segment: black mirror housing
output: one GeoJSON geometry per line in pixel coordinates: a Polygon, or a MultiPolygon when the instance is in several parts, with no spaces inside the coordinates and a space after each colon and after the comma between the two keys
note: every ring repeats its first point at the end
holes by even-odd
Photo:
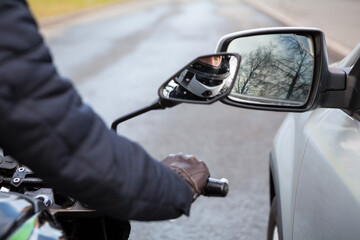
{"type": "MultiPolygon", "coordinates": [[[[339,73],[331,73],[328,66],[328,60],[325,39],[323,32],[318,29],[310,28],[269,28],[265,29],[259,29],[234,33],[223,36],[219,41],[217,47],[217,52],[225,52],[230,51],[242,55],[242,62],[240,68],[246,68],[246,60],[245,56],[250,53],[245,53],[247,46],[240,46],[241,51],[234,51],[233,45],[238,41],[249,38],[248,47],[257,44],[255,40],[259,37],[263,38],[257,41],[259,45],[266,42],[270,48],[280,45],[283,47],[284,43],[275,41],[274,44],[269,44],[270,37],[274,37],[283,38],[290,35],[297,43],[301,47],[301,51],[310,56],[308,59],[312,58],[312,73],[310,78],[309,85],[306,89],[306,97],[302,97],[302,101],[291,101],[286,97],[280,100],[267,97],[264,94],[274,90],[265,89],[255,97],[246,95],[246,97],[233,97],[235,89],[232,89],[232,93],[225,98],[221,99],[222,103],[238,107],[264,110],[294,112],[304,112],[315,108],[319,106],[321,94],[329,90],[329,86],[332,91],[344,91],[345,79],[339,79],[339,73]],[[301,38],[307,39],[308,42],[304,44],[304,42],[301,38]],[[336,82],[331,80],[336,78],[336,82]]],[[[268,81],[266,86],[270,85],[277,86],[279,73],[273,74],[273,83],[268,81]]],[[[276,67],[283,72],[285,68],[290,68],[290,66],[284,66],[283,62],[276,67]]],[[[276,61],[279,62],[278,55],[274,55],[273,59],[277,58],[276,61]]],[[[268,77],[263,71],[264,79],[268,77]]],[[[292,61],[296,61],[300,58],[293,58],[292,61]]],[[[273,94],[280,96],[278,92],[273,94]]],[[[238,76],[237,81],[242,77],[238,76]]],[[[265,87],[265,80],[262,81],[265,87]]],[[[274,66],[274,60],[273,62],[271,66],[274,66]]],[[[241,70],[238,75],[241,75],[241,70]]]]}

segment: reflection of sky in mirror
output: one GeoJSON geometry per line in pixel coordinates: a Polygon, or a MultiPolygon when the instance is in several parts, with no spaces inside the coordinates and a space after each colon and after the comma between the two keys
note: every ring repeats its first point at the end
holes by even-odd
{"type": "Polygon", "coordinates": [[[290,34],[268,34],[266,35],[252,36],[240,38],[233,40],[228,47],[227,51],[230,52],[235,52],[241,54],[239,55],[243,55],[247,54],[256,49],[260,46],[264,47],[272,44],[277,43],[276,46],[281,46],[281,41],[278,41],[283,37],[285,37],[294,36],[298,41],[306,50],[308,52],[312,54],[310,55],[313,55],[313,51],[312,42],[311,38],[310,38],[306,36],[290,34]]]}
{"type": "Polygon", "coordinates": [[[311,37],[309,36],[295,35],[296,38],[301,46],[312,56],[314,56],[314,51],[311,37]]]}
{"type": "Polygon", "coordinates": [[[229,46],[227,51],[230,52],[235,52],[241,54],[239,55],[243,55],[247,54],[260,46],[264,46],[268,45],[271,41],[279,37],[279,35],[263,35],[259,36],[256,36],[240,38],[232,41],[229,46]]]}
{"type": "Polygon", "coordinates": [[[301,45],[308,51],[310,51],[310,48],[308,38],[304,36],[296,35],[295,35],[297,39],[300,44],[301,45]]]}

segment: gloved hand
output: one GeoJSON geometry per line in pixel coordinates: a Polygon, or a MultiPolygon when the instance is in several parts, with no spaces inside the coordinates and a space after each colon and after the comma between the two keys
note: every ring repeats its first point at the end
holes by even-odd
{"type": "Polygon", "coordinates": [[[204,162],[200,161],[191,155],[186,155],[180,153],[176,154],[171,154],[163,160],[161,162],[173,170],[178,174],[189,184],[192,189],[193,193],[193,201],[199,196],[201,195],[206,184],[207,180],[210,176],[209,170],[204,162]]]}

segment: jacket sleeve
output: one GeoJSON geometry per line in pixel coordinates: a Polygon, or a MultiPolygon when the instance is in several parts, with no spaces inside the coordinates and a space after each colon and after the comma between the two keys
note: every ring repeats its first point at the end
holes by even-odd
{"type": "Polygon", "coordinates": [[[192,198],[191,190],[187,183],[165,166],[149,156],[141,146],[110,131],[99,117],[81,99],[69,81],[60,77],[54,66],[49,52],[38,32],[37,26],[25,2],[20,0],[1,0],[0,5],[0,139],[0,146],[23,164],[29,167],[42,178],[60,191],[108,215],[119,219],[150,220],[158,220],[174,218],[184,214],[189,215],[192,198]]]}

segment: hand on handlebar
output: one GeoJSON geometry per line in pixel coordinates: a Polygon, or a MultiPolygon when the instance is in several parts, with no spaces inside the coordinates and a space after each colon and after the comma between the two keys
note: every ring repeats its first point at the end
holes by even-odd
{"type": "Polygon", "coordinates": [[[208,179],[210,175],[209,171],[205,163],[197,159],[191,155],[185,155],[180,153],[178,154],[172,154],[165,158],[162,162],[164,164],[173,170],[178,174],[189,184],[192,189],[193,193],[193,201],[202,194],[205,187],[208,179]]]}

